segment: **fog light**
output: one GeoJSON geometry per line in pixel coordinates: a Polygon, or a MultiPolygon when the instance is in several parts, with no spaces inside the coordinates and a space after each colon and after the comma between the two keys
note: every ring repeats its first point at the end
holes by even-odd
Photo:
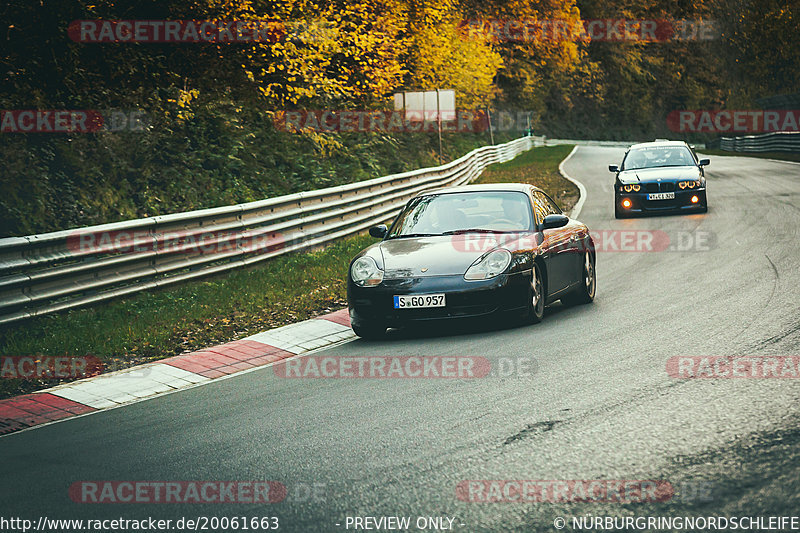
{"type": "Polygon", "coordinates": [[[691,197],[691,202],[694,204],[699,202],[699,200],[698,196],[695,195],[691,197]]]}
{"type": "Polygon", "coordinates": [[[622,201],[622,206],[625,208],[630,208],[632,204],[632,202],[628,199],[627,198],[622,201]]]}

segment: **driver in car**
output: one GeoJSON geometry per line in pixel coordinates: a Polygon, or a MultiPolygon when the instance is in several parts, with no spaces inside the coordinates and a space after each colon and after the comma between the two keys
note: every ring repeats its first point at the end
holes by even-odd
{"type": "Polygon", "coordinates": [[[497,221],[514,222],[514,229],[522,230],[527,228],[529,223],[529,216],[526,210],[526,206],[523,202],[506,199],[502,201],[503,216],[497,221]]]}
{"type": "Polygon", "coordinates": [[[468,227],[466,216],[463,211],[456,206],[453,202],[447,201],[440,201],[437,207],[436,213],[438,221],[437,228],[441,231],[457,231],[468,227]]]}

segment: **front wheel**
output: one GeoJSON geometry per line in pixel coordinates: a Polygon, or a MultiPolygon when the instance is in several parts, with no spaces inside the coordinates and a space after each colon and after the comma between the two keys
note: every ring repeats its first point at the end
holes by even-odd
{"type": "Polygon", "coordinates": [[[532,275],[526,313],[525,318],[527,322],[533,324],[541,322],[543,318],[546,296],[546,292],[541,274],[540,268],[538,264],[534,264],[532,271],[532,275]]]}
{"type": "Polygon", "coordinates": [[[586,250],[584,257],[581,282],[573,293],[561,299],[565,305],[575,305],[591,303],[594,299],[596,291],[596,272],[592,254],[586,250]]]}
{"type": "Polygon", "coordinates": [[[378,324],[370,323],[358,325],[353,324],[352,328],[356,335],[362,338],[370,340],[378,340],[384,337],[386,332],[386,327],[378,324]]]}

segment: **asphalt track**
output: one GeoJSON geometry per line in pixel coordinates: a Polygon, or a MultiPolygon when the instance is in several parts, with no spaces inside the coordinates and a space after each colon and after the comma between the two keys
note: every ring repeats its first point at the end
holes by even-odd
{"type": "Polygon", "coordinates": [[[578,516],[759,516],[800,514],[799,379],[675,379],[666,372],[667,359],[676,356],[800,356],[800,290],[797,285],[800,214],[800,165],[752,158],[712,157],[708,173],[710,210],[707,214],[614,220],[608,163],[619,163],[622,149],[581,146],[563,168],[587,187],[588,195],[580,217],[593,230],[660,230],[670,236],[671,250],[598,252],[598,294],[594,305],[575,307],[550,306],[542,324],[523,327],[469,324],[414,333],[394,332],[384,342],[355,341],[324,350],[323,356],[483,356],[496,368],[509,362],[535,360],[533,371],[475,379],[285,379],[266,368],[148,401],[0,438],[0,517],[99,518],[279,516],[281,531],[347,531],[347,516],[410,516],[413,530],[418,516],[451,517],[454,531],[554,531],[554,518],[578,516]],[[71,483],[83,480],[275,480],[287,485],[288,497],[277,504],[77,504],[67,496],[71,483]],[[669,501],[644,503],[592,502],[477,503],[458,500],[455,487],[464,480],[526,480],[666,480],[677,490],[669,501]]]}

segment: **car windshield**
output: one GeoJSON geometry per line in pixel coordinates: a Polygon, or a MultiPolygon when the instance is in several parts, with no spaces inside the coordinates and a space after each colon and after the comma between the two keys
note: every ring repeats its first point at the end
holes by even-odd
{"type": "Polygon", "coordinates": [[[475,192],[432,194],[415,199],[400,215],[393,226],[388,238],[395,238],[477,232],[512,232],[529,230],[532,225],[531,205],[527,195],[521,192],[506,192],[500,191],[484,192],[475,192]]]}
{"type": "Polygon", "coordinates": [[[680,166],[695,165],[694,160],[688,148],[684,146],[663,146],[659,147],[638,148],[630,150],[624,160],[622,170],[630,170],[650,168],[680,166]]]}

